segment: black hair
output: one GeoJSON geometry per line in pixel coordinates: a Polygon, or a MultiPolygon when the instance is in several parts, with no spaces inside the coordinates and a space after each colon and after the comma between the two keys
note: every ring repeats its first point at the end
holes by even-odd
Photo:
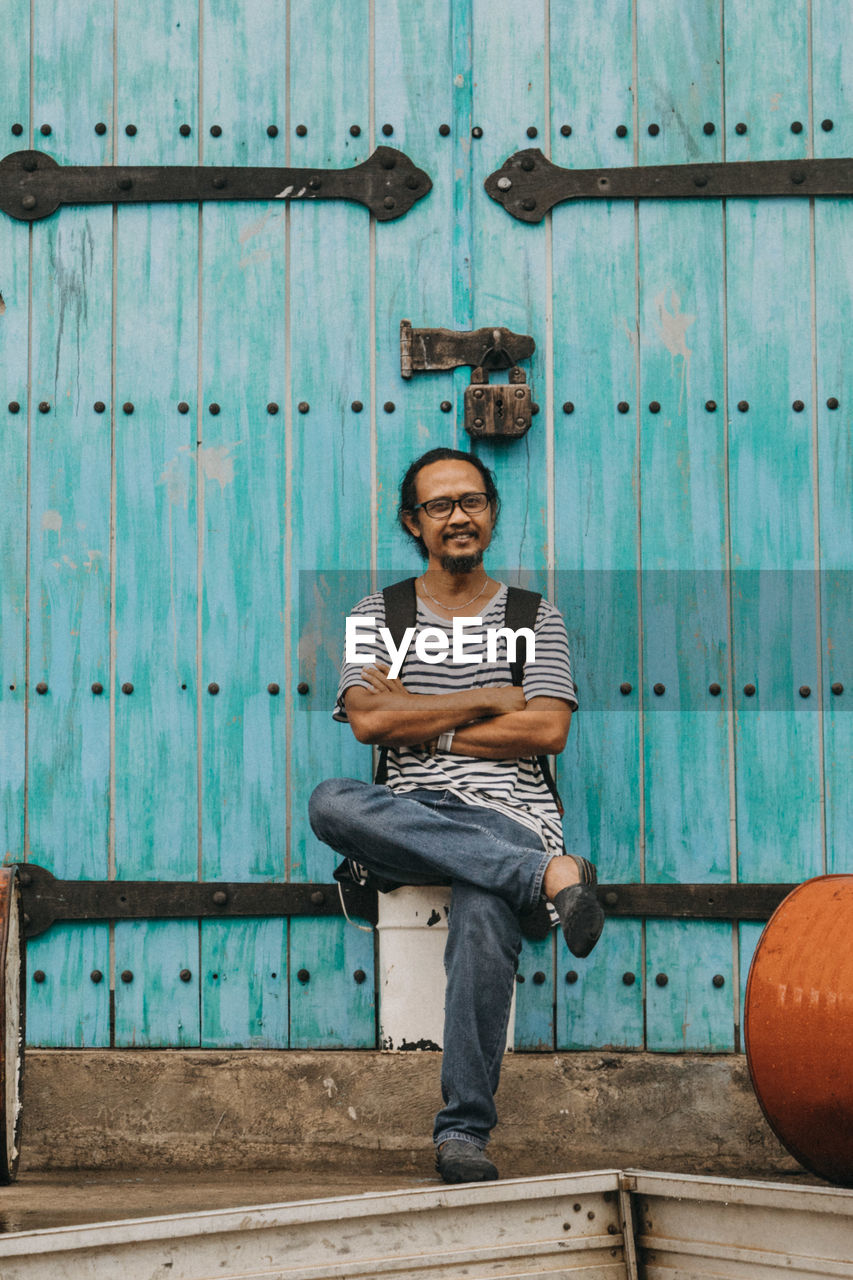
{"type": "Polygon", "coordinates": [[[416,543],[424,559],[429,557],[422,539],[411,533],[403,519],[404,514],[412,514],[417,503],[416,480],[417,475],[422,468],[435,462],[447,460],[458,460],[471,464],[479,471],[483,481],[483,485],[496,521],[500,508],[500,501],[493,473],[475,454],[445,447],[438,447],[430,450],[412,462],[403,476],[400,487],[400,499],[397,512],[399,523],[406,536],[416,543]]]}

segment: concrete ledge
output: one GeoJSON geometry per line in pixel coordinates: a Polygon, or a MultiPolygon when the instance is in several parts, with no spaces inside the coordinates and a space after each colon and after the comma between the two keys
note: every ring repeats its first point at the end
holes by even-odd
{"type": "MultiPolygon", "coordinates": [[[[431,1125],[439,1100],[439,1053],[358,1052],[118,1050],[30,1050],[26,1058],[21,1171],[56,1169],[323,1169],[333,1164],[343,1173],[432,1173],[431,1125]]],[[[501,1120],[491,1151],[505,1178],[586,1169],[636,1166],[682,1172],[766,1177],[800,1170],[771,1134],[752,1092],[744,1057],[607,1053],[508,1054],[498,1099],[501,1120]]]]}

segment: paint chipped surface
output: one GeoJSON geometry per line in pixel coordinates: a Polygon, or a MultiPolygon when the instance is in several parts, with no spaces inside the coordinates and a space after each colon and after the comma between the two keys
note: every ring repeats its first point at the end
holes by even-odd
{"type": "Polygon", "coordinates": [[[41,527],[43,531],[51,531],[61,533],[63,520],[61,513],[55,510],[49,509],[42,514],[41,527]]]}
{"type": "Polygon", "coordinates": [[[337,1095],[338,1090],[334,1077],[328,1076],[323,1081],[323,1087],[330,1099],[337,1095]]]}
{"type": "Polygon", "coordinates": [[[231,443],[215,446],[200,446],[198,452],[199,460],[205,480],[218,481],[222,491],[234,481],[234,460],[230,452],[242,442],[238,441],[231,443]]]}
{"type": "Polygon", "coordinates": [[[679,409],[685,390],[689,390],[689,371],[692,349],[687,344],[687,330],[696,322],[696,316],[682,312],[680,297],[673,287],[657,295],[655,301],[658,317],[658,331],[664,345],[673,359],[673,365],[678,358],[682,361],[679,409]]]}

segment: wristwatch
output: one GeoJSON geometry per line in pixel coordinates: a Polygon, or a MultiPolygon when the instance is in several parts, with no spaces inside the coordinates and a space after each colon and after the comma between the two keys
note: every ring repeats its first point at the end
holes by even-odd
{"type": "Polygon", "coordinates": [[[438,737],[437,744],[437,750],[444,753],[450,752],[455,730],[451,730],[443,733],[438,737]]]}

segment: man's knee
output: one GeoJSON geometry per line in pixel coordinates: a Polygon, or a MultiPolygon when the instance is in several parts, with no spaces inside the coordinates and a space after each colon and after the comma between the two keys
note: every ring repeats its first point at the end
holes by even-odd
{"type": "Polygon", "coordinates": [[[521,934],[517,914],[506,900],[495,894],[463,882],[456,882],[453,887],[450,911],[449,928],[451,945],[465,947],[476,955],[492,955],[497,952],[515,960],[520,952],[521,934]]]}
{"type": "Polygon", "coordinates": [[[364,784],[354,779],[346,778],[333,778],[322,781],[314,790],[309,799],[308,810],[310,824],[317,838],[324,841],[338,829],[341,820],[352,814],[352,800],[353,790],[362,788],[364,784]]]}

